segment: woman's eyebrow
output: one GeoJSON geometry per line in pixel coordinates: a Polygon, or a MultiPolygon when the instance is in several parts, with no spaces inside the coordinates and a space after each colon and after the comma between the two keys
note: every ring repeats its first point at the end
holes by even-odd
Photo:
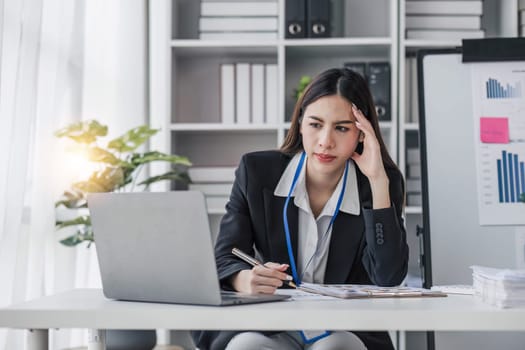
{"type": "MultiPolygon", "coordinates": [[[[334,122],[334,124],[338,125],[343,124],[348,124],[355,123],[355,121],[353,120],[343,119],[345,120],[342,120],[334,122]]],[[[321,118],[316,116],[308,116],[308,118],[313,119],[320,122],[324,122],[325,121],[321,118]]]]}

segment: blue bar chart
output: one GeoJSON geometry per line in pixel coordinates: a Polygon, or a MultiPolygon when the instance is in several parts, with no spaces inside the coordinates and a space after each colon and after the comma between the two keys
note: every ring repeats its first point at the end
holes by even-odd
{"type": "Polygon", "coordinates": [[[525,81],[525,69],[522,61],[495,64],[491,62],[486,64],[472,65],[471,74],[472,82],[472,115],[474,119],[475,144],[476,152],[476,187],[477,191],[479,222],[480,226],[503,225],[525,225],[525,81]]]}
{"type": "Polygon", "coordinates": [[[522,94],[522,90],[521,83],[519,81],[512,85],[508,84],[504,84],[497,80],[498,79],[489,78],[485,83],[486,87],[486,98],[491,99],[521,98],[522,94]]]}
{"type": "Polygon", "coordinates": [[[525,193],[525,162],[519,159],[518,155],[504,150],[501,153],[501,158],[497,160],[498,191],[500,203],[514,203],[518,202],[522,193],[525,193]]]}

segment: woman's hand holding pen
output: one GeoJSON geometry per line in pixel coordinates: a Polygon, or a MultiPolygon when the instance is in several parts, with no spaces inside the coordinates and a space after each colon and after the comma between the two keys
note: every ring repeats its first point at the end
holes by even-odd
{"type": "Polygon", "coordinates": [[[280,264],[269,262],[262,265],[256,265],[250,270],[242,270],[233,277],[232,284],[235,290],[243,293],[256,294],[256,293],[271,294],[275,293],[276,289],[282,286],[284,280],[291,280],[291,276],[290,276],[284,272],[288,269],[289,265],[285,264],[280,264]]]}

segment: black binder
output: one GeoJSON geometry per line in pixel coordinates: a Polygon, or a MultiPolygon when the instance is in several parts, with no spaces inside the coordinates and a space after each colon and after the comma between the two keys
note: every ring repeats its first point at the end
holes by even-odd
{"type": "Polygon", "coordinates": [[[351,70],[359,74],[364,78],[366,79],[366,63],[364,62],[346,62],[343,67],[351,70]]]}
{"type": "Polygon", "coordinates": [[[326,0],[306,0],[307,28],[307,36],[311,38],[315,38],[330,37],[330,1],[326,0]]]}
{"type": "Polygon", "coordinates": [[[391,79],[390,67],[388,62],[380,62],[376,63],[368,63],[368,82],[376,107],[377,116],[380,121],[390,121],[391,119],[390,79],[391,79]]]}
{"type": "Polygon", "coordinates": [[[305,0],[286,0],[285,3],[286,5],[285,10],[286,26],[285,31],[286,33],[285,38],[302,38],[306,37],[306,15],[305,0]]]}

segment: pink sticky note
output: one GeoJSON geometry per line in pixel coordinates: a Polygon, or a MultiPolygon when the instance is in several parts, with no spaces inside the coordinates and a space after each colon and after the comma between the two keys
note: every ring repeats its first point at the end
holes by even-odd
{"type": "Polygon", "coordinates": [[[508,117],[480,117],[480,134],[481,142],[486,143],[509,143],[509,136],[508,117]]]}

